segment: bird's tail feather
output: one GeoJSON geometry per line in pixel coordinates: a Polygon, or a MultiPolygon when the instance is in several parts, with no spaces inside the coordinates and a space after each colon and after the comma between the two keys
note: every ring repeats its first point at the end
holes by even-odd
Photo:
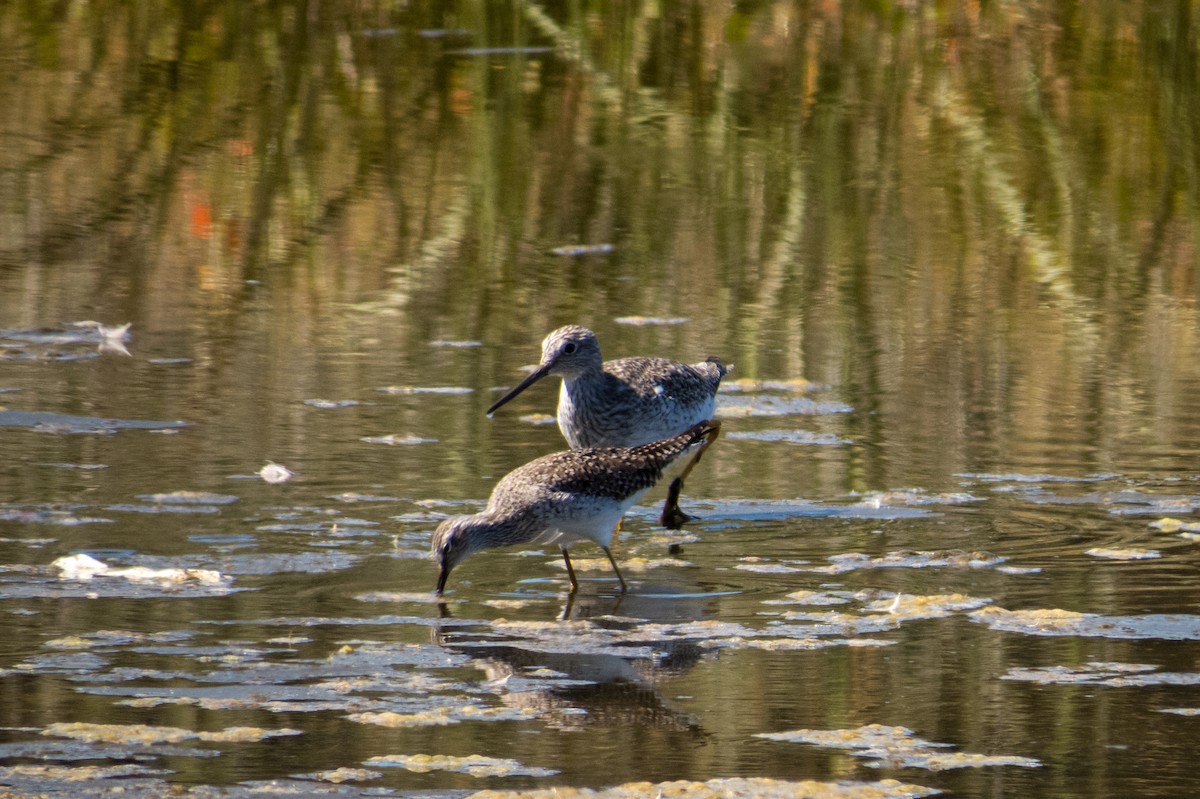
{"type": "Polygon", "coordinates": [[[726,375],[726,374],[734,369],[734,364],[725,364],[722,359],[716,356],[708,356],[705,361],[706,364],[710,364],[716,368],[718,381],[726,375]]]}
{"type": "Polygon", "coordinates": [[[677,436],[635,447],[634,451],[639,455],[661,463],[661,468],[665,469],[690,450],[697,450],[695,456],[686,460],[690,462],[696,457],[716,439],[720,431],[721,423],[715,420],[706,420],[695,425],[677,436]]]}

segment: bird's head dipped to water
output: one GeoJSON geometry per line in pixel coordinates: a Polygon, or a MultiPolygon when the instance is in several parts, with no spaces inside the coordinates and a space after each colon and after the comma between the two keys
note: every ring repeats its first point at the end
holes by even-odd
{"type": "Polygon", "coordinates": [[[431,552],[431,558],[437,561],[440,569],[435,594],[442,595],[451,570],[460,562],[486,545],[486,539],[481,531],[475,532],[482,525],[477,516],[455,516],[446,519],[440,523],[433,534],[431,552]]]}
{"type": "Polygon", "coordinates": [[[541,360],[537,368],[515,387],[488,409],[486,414],[490,415],[531,385],[549,374],[558,375],[566,379],[575,377],[590,369],[599,369],[603,363],[595,334],[589,329],[574,324],[554,330],[543,340],[541,360]]]}

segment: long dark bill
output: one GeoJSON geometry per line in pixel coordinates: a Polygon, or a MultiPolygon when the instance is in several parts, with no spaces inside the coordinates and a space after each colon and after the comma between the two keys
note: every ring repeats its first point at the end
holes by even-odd
{"type": "Polygon", "coordinates": [[[442,562],[441,568],[435,591],[435,594],[439,596],[442,595],[451,570],[451,567],[446,562],[442,562]]]}
{"type": "Polygon", "coordinates": [[[489,417],[497,410],[534,383],[544,377],[549,371],[551,364],[548,363],[540,366],[532,372],[522,381],[488,409],[486,413],[489,417]]]}

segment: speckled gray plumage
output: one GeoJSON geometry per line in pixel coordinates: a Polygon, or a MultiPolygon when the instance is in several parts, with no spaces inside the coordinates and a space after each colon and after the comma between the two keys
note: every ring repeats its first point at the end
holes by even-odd
{"type": "Polygon", "coordinates": [[[489,409],[489,414],[546,374],[562,376],[557,416],[559,427],[571,447],[631,447],[671,437],[714,415],[715,395],[727,369],[715,356],[695,365],[656,357],[631,357],[603,362],[595,334],[587,328],[571,324],[554,331],[543,340],[541,363],[530,376],[489,409]]]}
{"type": "Polygon", "coordinates": [[[665,470],[697,443],[707,443],[716,433],[719,423],[708,423],[694,427],[675,437],[633,447],[608,447],[568,450],[541,457],[509,473],[495,486],[487,509],[494,512],[519,510],[533,500],[550,499],[561,502],[563,494],[595,496],[620,502],[655,485],[663,476],[665,470]]]}
{"type": "Polygon", "coordinates": [[[608,552],[614,530],[623,515],[643,494],[661,480],[687,469],[719,433],[719,423],[705,421],[672,438],[630,448],[588,448],[558,452],[537,459],[510,472],[494,487],[485,510],[475,515],[453,517],[442,522],[433,535],[432,556],[442,564],[439,591],[454,565],[480,549],[539,542],[556,542],[565,552],[574,542],[591,540],[608,552]]]}

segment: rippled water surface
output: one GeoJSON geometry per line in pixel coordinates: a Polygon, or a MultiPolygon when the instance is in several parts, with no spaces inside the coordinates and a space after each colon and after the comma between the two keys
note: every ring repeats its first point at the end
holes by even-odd
{"type": "Polygon", "coordinates": [[[0,794],[19,796],[508,795],[701,796],[1186,796],[1198,792],[1193,744],[1200,732],[1200,316],[1197,312],[1200,103],[1195,11],[1190,3],[706,6],[208,4],[203,9],[71,3],[0,5],[0,97],[11,110],[0,123],[0,794]],[[564,445],[553,419],[557,380],[538,383],[489,419],[484,411],[538,359],[541,337],[567,322],[593,327],[608,358],[645,353],[734,364],[717,401],[723,433],[688,480],[682,506],[698,519],[679,532],[657,526],[661,488],[628,515],[613,551],[632,590],[623,596],[600,550],[579,545],[575,597],[555,546],[483,551],[454,570],[444,603],[434,602],[430,534],[446,515],[477,512],[506,472],[564,445]]]}

